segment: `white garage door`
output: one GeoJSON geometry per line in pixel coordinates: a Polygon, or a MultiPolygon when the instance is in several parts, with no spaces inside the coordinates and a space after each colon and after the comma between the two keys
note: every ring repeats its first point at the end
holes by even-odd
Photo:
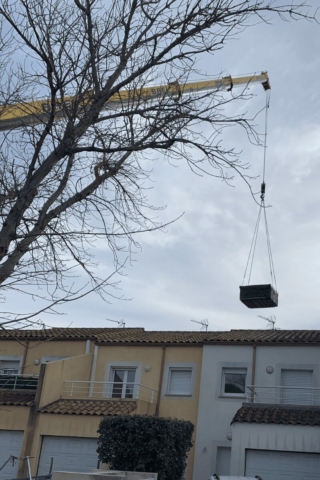
{"type": "Polygon", "coordinates": [[[43,475],[48,473],[50,467],[51,457],[53,457],[53,471],[87,472],[97,468],[98,459],[98,455],[96,451],[98,446],[97,439],[90,438],[51,436],[44,436],[43,439],[39,464],[38,471],[38,475],[43,475]]]}
{"type": "MultiPolygon", "coordinates": [[[[16,456],[20,456],[21,449],[23,440],[23,431],[0,430],[0,468],[8,459],[11,455],[16,456]]],[[[0,476],[1,480],[13,478],[17,476],[18,466],[18,461],[16,460],[13,466],[11,460],[0,472],[0,476]]]]}
{"type": "Polygon", "coordinates": [[[263,480],[320,480],[320,454],[291,452],[283,452],[251,450],[247,450],[246,455],[246,470],[245,474],[248,476],[260,475],[263,480]]]}

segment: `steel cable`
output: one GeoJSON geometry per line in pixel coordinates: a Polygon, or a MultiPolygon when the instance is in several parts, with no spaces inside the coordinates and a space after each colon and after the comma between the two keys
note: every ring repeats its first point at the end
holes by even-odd
{"type": "Polygon", "coordinates": [[[271,283],[275,282],[273,283],[277,291],[277,286],[274,266],[271,245],[269,230],[267,219],[265,203],[264,204],[265,190],[265,182],[266,162],[267,144],[268,122],[268,112],[270,101],[270,89],[266,93],[265,121],[264,149],[263,168],[263,181],[261,185],[261,193],[260,197],[261,201],[259,209],[258,215],[251,244],[248,258],[243,279],[242,285],[244,285],[248,270],[248,285],[249,285],[251,277],[256,247],[262,208],[264,213],[264,219],[266,234],[268,255],[271,279],[271,283]]]}

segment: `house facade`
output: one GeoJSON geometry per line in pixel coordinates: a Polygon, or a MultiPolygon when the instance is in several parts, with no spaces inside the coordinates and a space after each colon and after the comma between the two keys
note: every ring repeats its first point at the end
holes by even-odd
{"type": "MultiPolygon", "coordinates": [[[[15,332],[15,339],[2,338],[3,352],[0,397],[0,467],[11,455],[22,457],[30,456],[32,474],[48,474],[52,456],[55,470],[89,471],[97,467],[97,432],[101,419],[106,415],[133,414],[147,414],[184,419],[196,423],[200,384],[203,333],[191,332],[146,332],[142,329],[66,329],[59,332],[50,331],[32,332],[15,332]],[[14,388],[9,388],[14,377],[18,379],[14,388]]],[[[27,465],[25,460],[21,460],[12,465],[10,461],[0,473],[0,479],[27,476],[27,465]]],[[[192,479],[194,449],[189,454],[186,477],[192,479]]]]}
{"type": "MultiPolygon", "coordinates": [[[[320,331],[286,331],[236,330],[228,332],[148,332],[141,328],[131,329],[60,329],[0,332],[0,468],[11,455],[18,457],[34,457],[30,460],[33,475],[48,474],[52,457],[54,470],[89,471],[97,467],[97,430],[104,415],[145,414],[190,420],[195,426],[194,446],[189,455],[186,476],[188,480],[206,480],[213,474],[260,476],[265,480],[302,480],[319,480],[320,462],[320,372],[320,331]]],[[[8,479],[27,476],[26,460],[20,459],[8,463],[0,472],[0,478],[8,479]]]]}
{"type": "Polygon", "coordinates": [[[239,331],[223,332],[217,337],[204,342],[197,425],[194,470],[193,479],[205,480],[214,473],[225,475],[251,476],[260,475],[263,480],[299,480],[303,479],[320,480],[320,379],[319,375],[320,355],[320,332],[310,331],[256,331],[245,330],[239,331]]]}

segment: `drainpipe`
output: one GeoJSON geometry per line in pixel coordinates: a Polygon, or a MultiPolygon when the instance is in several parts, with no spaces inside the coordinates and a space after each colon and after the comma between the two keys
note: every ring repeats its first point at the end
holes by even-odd
{"type": "Polygon", "coordinates": [[[158,389],[157,400],[155,412],[155,416],[158,417],[159,415],[160,402],[161,394],[161,389],[162,385],[164,368],[165,358],[166,347],[164,344],[162,347],[162,354],[161,363],[159,380],[158,389]]]}
{"type": "Polygon", "coordinates": [[[37,419],[39,414],[38,410],[39,408],[43,385],[45,373],[46,364],[41,365],[41,366],[34,403],[30,408],[27,425],[24,435],[22,447],[20,457],[22,458],[19,462],[18,472],[17,477],[28,477],[28,467],[27,462],[23,459],[26,457],[30,457],[32,452],[37,422],[37,419]]]}
{"type": "Polygon", "coordinates": [[[95,345],[94,350],[92,367],[91,371],[90,384],[89,391],[89,395],[87,396],[92,397],[93,395],[94,383],[96,368],[98,353],[98,345],[95,345]]]}
{"type": "Polygon", "coordinates": [[[90,352],[91,346],[91,342],[92,341],[88,340],[86,342],[85,354],[89,354],[90,352]]]}
{"type": "Polygon", "coordinates": [[[256,364],[256,344],[253,345],[252,360],[252,374],[251,383],[252,387],[251,394],[251,402],[253,403],[255,402],[254,391],[255,382],[256,364]]]}

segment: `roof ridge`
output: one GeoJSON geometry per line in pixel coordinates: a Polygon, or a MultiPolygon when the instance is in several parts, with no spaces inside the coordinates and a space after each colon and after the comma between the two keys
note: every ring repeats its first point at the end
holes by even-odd
{"type": "Polygon", "coordinates": [[[72,328],[55,327],[48,329],[12,330],[0,331],[0,338],[4,340],[10,340],[15,338],[39,341],[58,340],[92,340],[98,343],[157,344],[206,344],[215,343],[219,344],[228,343],[256,343],[271,344],[316,344],[320,343],[320,330],[280,330],[258,329],[233,329],[226,331],[194,331],[146,330],[142,327],[132,328],[94,327],[74,327],[72,328]]]}

